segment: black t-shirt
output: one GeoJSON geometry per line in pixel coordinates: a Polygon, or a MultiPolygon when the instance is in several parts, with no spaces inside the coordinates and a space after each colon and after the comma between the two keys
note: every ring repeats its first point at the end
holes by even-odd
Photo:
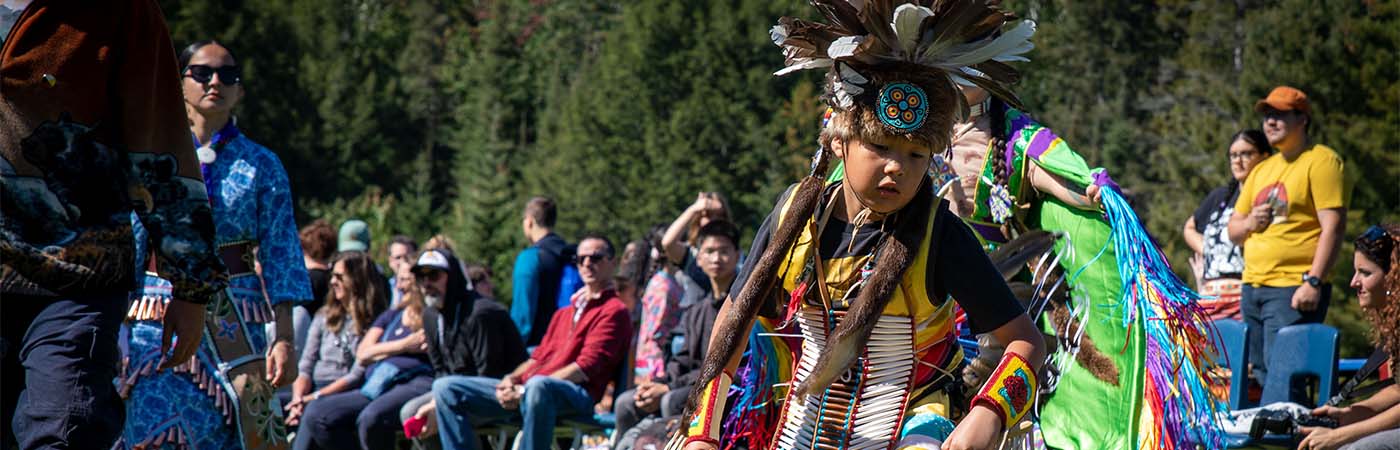
{"type": "MultiPolygon", "coordinates": [[[[936,213],[937,217],[931,233],[930,261],[927,265],[926,287],[929,299],[937,305],[950,296],[955,299],[965,312],[972,332],[980,334],[992,331],[1024,313],[1024,309],[967,226],[949,210],[945,202],[939,201],[936,213]]],[[[854,233],[854,245],[851,246],[853,226],[833,215],[823,231],[818,246],[822,260],[869,253],[872,246],[878,245],[881,237],[879,223],[866,224],[854,233]]],[[[763,222],[756,234],[749,254],[759,258],[770,240],[777,217],[788,194],[784,194],[779,200],[775,209],[763,222]]],[[[731,287],[730,297],[737,297],[756,262],[745,266],[731,287]]],[[[837,185],[831,185],[827,190],[830,196],[837,185]]]]}
{"type": "Polygon", "coordinates": [[[1203,261],[1203,270],[1202,277],[1207,280],[1222,278],[1240,278],[1244,268],[1244,262],[1241,248],[1228,238],[1228,223],[1239,194],[1238,183],[1232,181],[1230,184],[1217,188],[1209,193],[1193,214],[1196,232],[1202,233],[1203,261]]]}
{"type": "Polygon", "coordinates": [[[310,302],[305,305],[309,315],[313,316],[324,303],[329,289],[330,271],[325,269],[308,269],[312,294],[312,298],[310,302]]]}

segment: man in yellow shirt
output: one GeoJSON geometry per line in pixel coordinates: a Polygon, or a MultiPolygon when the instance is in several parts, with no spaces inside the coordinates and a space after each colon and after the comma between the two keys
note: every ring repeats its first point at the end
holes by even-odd
{"type": "Polygon", "coordinates": [[[1275,336],[1280,328],[1294,324],[1323,322],[1330,299],[1331,286],[1323,282],[1336,257],[1345,228],[1345,210],[1349,195],[1343,181],[1343,161],[1333,149],[1313,142],[1308,133],[1311,122],[1310,105],[1304,93],[1292,87],[1278,86],[1254,108],[1264,116],[1263,129],[1269,141],[1278,151],[1255,167],[1242,186],[1228,229],[1231,240],[1243,246],[1245,264],[1241,308],[1248,330],[1250,360],[1261,384],[1267,380],[1266,362],[1275,336]]]}

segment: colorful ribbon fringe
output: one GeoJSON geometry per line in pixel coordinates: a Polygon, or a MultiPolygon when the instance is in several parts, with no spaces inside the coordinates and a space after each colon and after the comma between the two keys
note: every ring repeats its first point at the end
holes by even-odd
{"type": "Polygon", "coordinates": [[[1124,303],[1123,325],[1127,327],[1142,326],[1146,342],[1145,368],[1147,372],[1145,391],[1147,403],[1139,448],[1162,449],[1193,448],[1199,444],[1207,448],[1225,448],[1225,435],[1216,415],[1226,407],[1211,391],[1210,387],[1217,382],[1207,375],[1214,365],[1214,333],[1209,317],[1197,303],[1201,296],[1188,287],[1174,274],[1165,258],[1119,191],[1111,187],[1102,189],[1102,203],[1112,230],[1111,238],[1124,288],[1120,302],[1124,303]]]}

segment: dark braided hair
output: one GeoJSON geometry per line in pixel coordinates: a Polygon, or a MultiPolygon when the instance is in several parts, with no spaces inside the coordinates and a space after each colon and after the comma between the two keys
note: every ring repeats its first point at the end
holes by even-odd
{"type": "Polygon", "coordinates": [[[1004,156],[1004,150],[1007,142],[1007,126],[1006,122],[1007,104],[1000,99],[993,96],[989,98],[989,107],[987,112],[991,129],[990,150],[988,157],[993,159],[993,165],[994,185],[1007,186],[1010,176],[1008,162],[1004,156]]]}
{"type": "MultiPolygon", "coordinates": [[[[828,338],[827,351],[819,357],[811,375],[795,388],[793,395],[825,390],[855,359],[868,340],[875,324],[889,302],[927,234],[926,229],[934,201],[930,178],[925,174],[915,196],[906,207],[884,219],[895,226],[884,239],[868,284],[862,288],[845,317],[828,338]]],[[[853,114],[841,113],[832,118],[832,124],[823,132],[819,154],[814,160],[813,171],[799,183],[793,194],[793,199],[771,242],[762,253],[727,314],[717,319],[715,326],[718,331],[708,349],[697,381],[701,387],[719,376],[745,340],[764,301],[771,298],[777,281],[779,267],[822,200],[823,178],[829,164],[830,152],[827,147],[835,136],[851,145],[853,130],[861,120],[853,114]]],[[[693,415],[704,389],[693,389],[688,399],[685,417],[693,415]]]]}

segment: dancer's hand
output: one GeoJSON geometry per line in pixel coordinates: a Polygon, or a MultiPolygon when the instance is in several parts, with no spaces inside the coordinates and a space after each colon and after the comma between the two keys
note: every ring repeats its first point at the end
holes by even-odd
{"type": "Polygon", "coordinates": [[[185,363],[195,354],[202,339],[202,334],[205,323],[205,306],[178,299],[172,299],[168,305],[163,320],[163,326],[161,354],[165,355],[172,345],[172,339],[178,337],[175,343],[174,350],[170,357],[163,362],[159,368],[163,370],[185,363]]]}
{"type": "Polygon", "coordinates": [[[1102,190],[1100,186],[1096,184],[1090,184],[1086,189],[1085,194],[1086,198],[1095,206],[1102,207],[1102,190]]]}
{"type": "Polygon", "coordinates": [[[979,405],[974,407],[954,430],[942,446],[942,450],[972,450],[995,449],[1001,438],[1002,426],[1002,419],[988,407],[979,405]]]}
{"type": "Polygon", "coordinates": [[[277,339],[269,350],[265,360],[266,379],[276,388],[280,388],[296,376],[297,369],[294,363],[292,342],[277,339]]]}

